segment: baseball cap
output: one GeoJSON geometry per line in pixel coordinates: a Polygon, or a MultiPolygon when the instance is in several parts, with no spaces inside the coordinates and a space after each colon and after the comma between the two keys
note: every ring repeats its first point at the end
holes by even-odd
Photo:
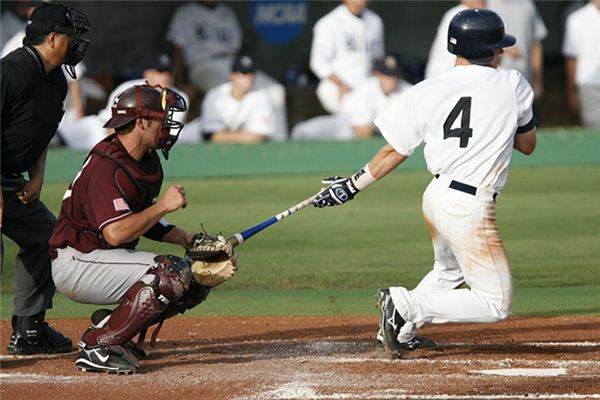
{"type": "Polygon", "coordinates": [[[39,35],[44,35],[52,32],[73,33],[78,30],[82,33],[89,29],[89,23],[87,26],[78,20],[82,14],[78,11],[70,8],[58,3],[43,3],[33,11],[27,22],[26,29],[26,36],[39,35]],[[78,21],[75,27],[73,21],[78,21]]]}
{"type": "Polygon", "coordinates": [[[389,54],[391,55],[387,55],[383,58],[376,60],[374,64],[374,70],[382,74],[390,76],[402,76],[402,69],[400,64],[396,56],[389,54]]]}
{"type": "Polygon", "coordinates": [[[237,56],[231,68],[231,72],[237,72],[245,74],[250,73],[255,73],[255,68],[254,61],[250,57],[246,55],[237,56]]]}
{"type": "Polygon", "coordinates": [[[151,57],[146,65],[146,69],[155,69],[161,72],[172,71],[173,69],[173,65],[170,58],[168,54],[164,53],[155,54],[151,57]]]}

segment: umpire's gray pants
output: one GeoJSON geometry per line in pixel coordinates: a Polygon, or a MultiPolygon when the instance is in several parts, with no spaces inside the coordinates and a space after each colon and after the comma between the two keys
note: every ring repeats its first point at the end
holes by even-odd
{"type": "Polygon", "coordinates": [[[97,250],[87,253],[82,253],[70,247],[57,250],[57,256],[52,262],[52,273],[57,289],[67,297],[80,303],[99,304],[118,304],[127,291],[137,282],[141,280],[148,284],[153,281],[154,275],[147,273],[155,263],[156,254],[147,252],[123,249],[97,250]]]}
{"type": "MultiPolygon", "coordinates": [[[[26,205],[21,202],[14,191],[3,191],[4,204],[2,233],[15,242],[20,248],[15,260],[16,280],[14,298],[14,316],[33,316],[52,307],[52,299],[55,289],[51,274],[51,264],[48,243],[57,220],[42,202],[26,205]]],[[[0,251],[0,263],[3,256],[3,251],[0,251]]]]}

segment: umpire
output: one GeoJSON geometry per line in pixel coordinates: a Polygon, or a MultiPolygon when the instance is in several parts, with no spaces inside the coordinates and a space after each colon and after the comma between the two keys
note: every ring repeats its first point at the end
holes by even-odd
{"type": "MultiPolygon", "coordinates": [[[[52,299],[55,289],[52,279],[48,243],[57,219],[39,199],[44,178],[45,164],[48,145],[55,133],[64,113],[63,103],[67,92],[67,82],[61,67],[64,63],[70,75],[74,76],[74,66],[84,57],[90,42],[80,36],[91,28],[86,16],[78,10],[56,3],[44,3],[33,12],[27,24],[23,46],[9,54],[0,61],[1,85],[1,174],[0,223],[1,233],[16,242],[20,249],[16,258],[16,282],[12,323],[13,330],[8,347],[8,353],[15,354],[61,353],[72,351],[72,341],[49,326],[45,319],[45,311],[52,306],[52,299]],[[22,175],[27,171],[29,180],[22,175]]],[[[3,255],[0,248],[0,262],[3,255]]]]}

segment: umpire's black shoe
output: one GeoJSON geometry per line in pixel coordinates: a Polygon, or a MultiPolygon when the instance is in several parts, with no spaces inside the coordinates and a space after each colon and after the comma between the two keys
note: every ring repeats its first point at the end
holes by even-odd
{"type": "Polygon", "coordinates": [[[19,317],[13,316],[13,330],[7,350],[9,354],[18,355],[49,354],[67,353],[73,350],[72,341],[49,325],[44,319],[44,313],[29,317],[19,317]]]}
{"type": "Polygon", "coordinates": [[[80,341],[79,345],[81,350],[75,363],[78,368],[83,371],[99,372],[103,372],[121,374],[125,374],[134,373],[140,366],[138,362],[127,350],[120,346],[103,346],[105,345],[90,346],[80,341]]]}
{"type": "Polygon", "coordinates": [[[404,350],[398,340],[398,335],[405,322],[404,320],[397,311],[392,300],[389,289],[379,289],[377,293],[378,304],[380,313],[379,328],[380,337],[378,333],[378,339],[382,339],[384,350],[395,353],[404,350]]]}

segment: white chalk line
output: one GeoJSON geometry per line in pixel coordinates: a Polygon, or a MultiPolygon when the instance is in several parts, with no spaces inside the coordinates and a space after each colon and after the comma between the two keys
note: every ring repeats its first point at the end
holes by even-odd
{"type": "Polygon", "coordinates": [[[487,375],[507,376],[524,377],[550,377],[563,376],[567,375],[567,369],[563,368],[504,368],[500,369],[472,370],[469,372],[482,374],[487,375]]]}
{"type": "Polygon", "coordinates": [[[80,382],[84,380],[89,382],[88,377],[69,376],[61,375],[35,374],[36,373],[0,373],[0,382],[5,383],[26,383],[30,382],[41,383],[71,383],[80,382]]]}
{"type": "Polygon", "coordinates": [[[320,400],[353,399],[357,400],[364,399],[380,399],[385,400],[389,399],[424,400],[497,400],[564,399],[600,399],[600,394],[588,394],[566,393],[556,394],[542,393],[498,394],[494,395],[428,394],[410,394],[404,389],[397,389],[369,390],[359,393],[340,392],[329,394],[318,394],[315,383],[311,383],[304,380],[295,380],[279,385],[278,387],[248,396],[239,396],[235,400],[260,400],[264,399],[277,400],[320,400]]]}

